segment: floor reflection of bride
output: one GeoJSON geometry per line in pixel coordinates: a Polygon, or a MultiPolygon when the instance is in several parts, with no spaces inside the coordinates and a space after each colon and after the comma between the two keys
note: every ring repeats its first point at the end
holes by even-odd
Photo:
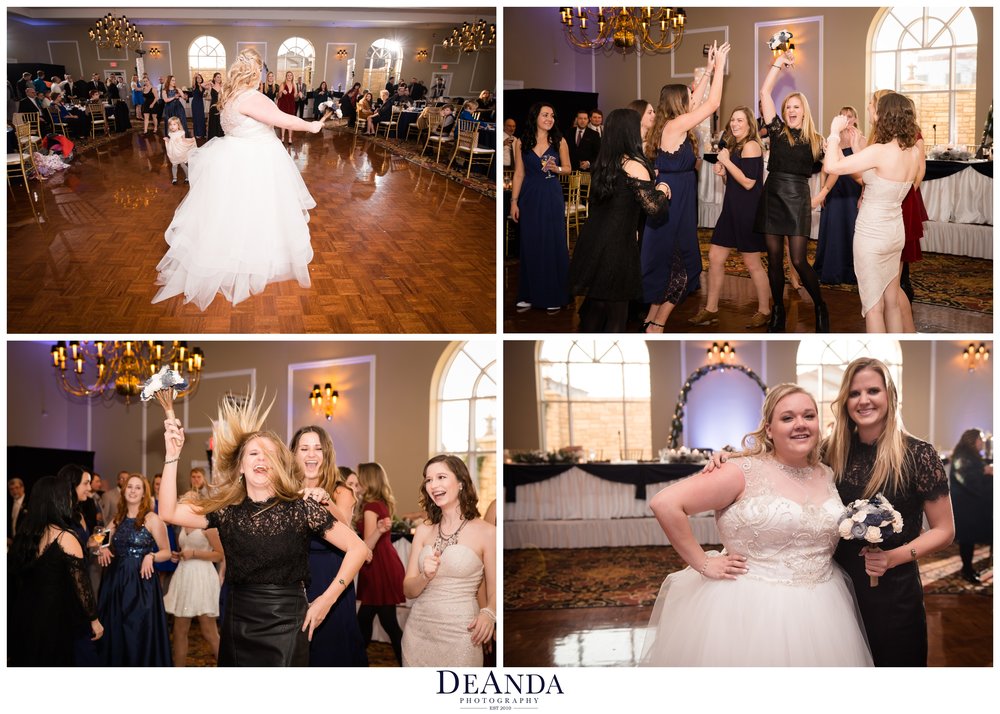
{"type": "Polygon", "coordinates": [[[694,476],[665,489],[651,499],[651,508],[673,546],[690,567],[666,577],[654,607],[645,638],[640,664],[644,666],[872,666],[849,578],[831,561],[839,539],[837,524],[844,507],[833,482],[833,472],[819,461],[819,419],[815,399],[795,384],[781,384],[767,392],[759,428],[744,438],[743,458],[733,458],[720,468],[694,476]],[[724,551],[705,553],[693,534],[687,516],[714,509],[724,551]]]}

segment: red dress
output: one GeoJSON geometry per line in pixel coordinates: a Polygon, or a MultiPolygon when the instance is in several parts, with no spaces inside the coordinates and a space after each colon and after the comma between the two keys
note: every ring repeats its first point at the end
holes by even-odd
{"type": "MultiPolygon", "coordinates": [[[[905,234],[905,241],[900,260],[905,263],[916,262],[922,260],[920,241],[923,235],[923,222],[929,220],[919,188],[915,189],[911,186],[901,205],[905,234]]],[[[918,132],[917,139],[922,139],[922,135],[918,132]]]]}
{"type": "MultiPolygon", "coordinates": [[[[382,533],[374,548],[372,561],[363,565],[358,575],[357,598],[364,605],[395,605],[405,602],[403,591],[404,566],[398,554],[392,545],[390,533],[382,533]]],[[[379,520],[390,516],[386,504],[380,501],[364,503],[362,517],[359,521],[359,533],[363,536],[364,512],[373,512],[379,520]]]]}
{"type": "Polygon", "coordinates": [[[294,90],[286,94],[284,94],[285,85],[283,83],[278,90],[277,103],[278,108],[287,114],[295,115],[296,106],[295,94],[294,90]]]}

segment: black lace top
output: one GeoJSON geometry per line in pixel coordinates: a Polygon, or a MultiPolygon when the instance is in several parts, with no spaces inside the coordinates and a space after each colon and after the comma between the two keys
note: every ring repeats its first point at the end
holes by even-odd
{"type": "MultiPolygon", "coordinates": [[[[904,470],[908,478],[908,487],[901,493],[884,492],[885,497],[903,517],[903,528],[899,534],[889,533],[879,547],[885,551],[904,545],[919,536],[922,529],[924,503],[949,494],[948,477],[935,449],[932,445],[911,436],[906,436],[904,470]]],[[[844,476],[836,486],[845,504],[861,498],[866,484],[875,464],[876,446],[863,443],[856,434],[852,438],[850,455],[844,476]]],[[[860,548],[865,545],[864,541],[850,541],[860,548]]]]}
{"type": "Polygon", "coordinates": [[[210,528],[217,528],[226,554],[226,579],[232,585],[252,585],[269,584],[286,585],[309,581],[308,547],[311,534],[321,535],[334,525],[335,520],[326,508],[311,500],[282,501],[275,499],[260,503],[247,499],[240,503],[206,515],[210,528]]]}
{"type": "Polygon", "coordinates": [[[780,115],[776,114],[773,120],[767,124],[768,136],[770,140],[770,153],[768,161],[768,171],[773,172],[780,172],[809,177],[819,169],[818,164],[823,158],[822,151],[818,160],[814,162],[810,143],[802,138],[800,129],[789,128],[795,141],[794,145],[790,144],[784,132],[785,124],[780,115]]]}

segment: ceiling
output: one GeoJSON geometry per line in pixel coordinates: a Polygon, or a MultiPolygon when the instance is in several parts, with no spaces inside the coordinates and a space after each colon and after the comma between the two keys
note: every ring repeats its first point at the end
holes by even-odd
{"type": "Polygon", "coordinates": [[[99,7],[11,7],[7,9],[9,23],[22,23],[35,26],[90,25],[109,12],[115,15],[124,14],[142,30],[148,26],[175,25],[207,25],[280,27],[305,25],[332,28],[380,28],[449,29],[466,21],[471,22],[480,18],[492,23],[496,21],[496,7],[416,7],[394,8],[372,7],[294,7],[288,8],[260,7],[118,7],[111,5],[99,7]]]}

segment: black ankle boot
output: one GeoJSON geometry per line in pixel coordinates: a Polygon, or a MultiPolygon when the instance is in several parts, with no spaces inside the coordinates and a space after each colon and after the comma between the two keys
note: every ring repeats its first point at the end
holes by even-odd
{"type": "Polygon", "coordinates": [[[963,567],[960,573],[961,577],[971,584],[977,585],[982,582],[978,573],[970,567],[963,567]]]}
{"type": "Polygon", "coordinates": [[[830,331],[828,310],[826,304],[822,302],[815,306],[815,331],[818,333],[829,333],[830,331]]]}
{"type": "Polygon", "coordinates": [[[783,303],[778,303],[773,306],[767,328],[767,333],[784,333],[786,317],[783,303]]]}
{"type": "Polygon", "coordinates": [[[900,282],[900,286],[910,303],[912,304],[914,300],[914,293],[909,272],[909,263],[904,263],[903,266],[900,282]]]}

